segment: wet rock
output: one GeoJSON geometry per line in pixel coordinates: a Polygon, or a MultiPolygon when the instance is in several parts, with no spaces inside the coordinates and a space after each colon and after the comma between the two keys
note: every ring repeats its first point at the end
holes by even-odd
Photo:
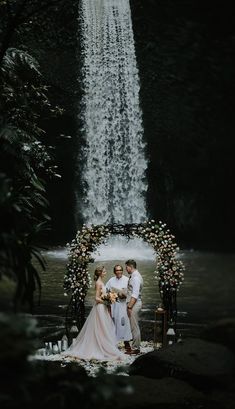
{"type": "Polygon", "coordinates": [[[182,343],[178,343],[160,350],[156,350],[140,357],[135,360],[130,367],[129,372],[130,375],[140,375],[151,378],[157,378],[172,377],[183,380],[198,388],[203,389],[223,387],[228,383],[233,374],[235,365],[235,360],[231,351],[224,346],[195,338],[187,338],[182,343]]]}
{"type": "Polygon", "coordinates": [[[200,338],[202,338],[209,341],[219,343],[228,347],[235,355],[235,319],[229,318],[225,319],[222,319],[217,321],[213,323],[209,326],[200,334],[200,338]]]}
{"type": "MultiPolygon", "coordinates": [[[[204,394],[186,383],[186,382],[171,378],[160,379],[149,379],[142,376],[136,376],[123,379],[128,382],[129,388],[129,393],[121,396],[115,404],[116,409],[121,409],[136,408],[134,409],[154,408],[158,407],[162,409],[165,407],[169,409],[185,408],[194,408],[203,407],[202,405],[207,399],[204,394]]],[[[121,376],[116,376],[117,380],[116,382],[120,381],[121,376]]]]}

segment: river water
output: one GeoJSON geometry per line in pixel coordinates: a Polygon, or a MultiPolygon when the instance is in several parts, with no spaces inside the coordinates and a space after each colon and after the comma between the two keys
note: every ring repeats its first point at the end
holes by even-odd
{"type": "MultiPolygon", "coordinates": [[[[179,258],[184,262],[186,268],[185,273],[185,279],[178,293],[178,328],[183,331],[186,329],[196,330],[201,328],[216,320],[225,318],[234,317],[235,313],[234,293],[235,285],[235,254],[228,254],[185,250],[180,252],[179,258]]],[[[63,327],[66,308],[69,298],[64,296],[63,281],[67,261],[64,249],[57,248],[49,251],[44,254],[47,261],[47,270],[41,274],[42,284],[42,294],[40,306],[35,305],[35,314],[39,320],[40,325],[45,328],[48,326],[52,327],[55,325],[59,328],[63,327]]],[[[137,260],[137,266],[142,275],[144,280],[143,301],[143,308],[141,316],[142,321],[151,322],[154,318],[154,312],[156,307],[160,301],[158,287],[154,277],[155,263],[153,259],[151,260],[137,260]]],[[[125,260],[107,260],[105,261],[98,260],[90,265],[91,278],[97,264],[103,264],[107,271],[106,281],[113,275],[112,271],[115,264],[120,263],[124,268],[125,260]]],[[[86,313],[88,313],[93,303],[94,291],[94,286],[89,291],[86,298],[86,313]]]]}

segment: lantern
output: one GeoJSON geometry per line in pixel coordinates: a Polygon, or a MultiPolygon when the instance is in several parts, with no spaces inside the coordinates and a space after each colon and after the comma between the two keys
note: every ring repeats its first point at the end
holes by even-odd
{"type": "Polygon", "coordinates": [[[73,320],[73,325],[71,326],[70,333],[71,339],[71,343],[75,343],[74,342],[77,336],[79,331],[75,320],[73,320]]]}
{"type": "Polygon", "coordinates": [[[173,345],[171,344],[175,343],[176,338],[176,334],[174,328],[170,327],[169,327],[166,334],[167,336],[167,341],[168,345],[173,345]]]}

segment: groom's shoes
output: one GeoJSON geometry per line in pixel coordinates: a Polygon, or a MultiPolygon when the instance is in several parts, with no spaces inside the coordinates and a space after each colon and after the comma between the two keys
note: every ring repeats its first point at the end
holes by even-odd
{"type": "Polygon", "coordinates": [[[127,353],[131,351],[131,346],[129,342],[128,341],[124,341],[124,347],[126,352],[124,353],[127,353]]]}
{"type": "Polygon", "coordinates": [[[125,354],[134,355],[138,355],[140,353],[140,349],[129,349],[131,350],[126,350],[125,354]]]}

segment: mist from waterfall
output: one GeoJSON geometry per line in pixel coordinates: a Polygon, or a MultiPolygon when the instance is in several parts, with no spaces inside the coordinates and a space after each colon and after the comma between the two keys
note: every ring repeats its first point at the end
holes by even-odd
{"type": "Polygon", "coordinates": [[[83,165],[82,173],[83,195],[82,215],[84,222],[88,224],[125,223],[139,223],[147,219],[145,198],[147,187],[146,175],[147,161],[145,157],[145,144],[143,140],[142,115],[139,104],[139,79],[136,61],[130,8],[129,0],[81,0],[79,13],[81,37],[81,57],[83,61],[82,78],[83,97],[82,102],[82,117],[84,144],[81,157],[83,165]]]}

